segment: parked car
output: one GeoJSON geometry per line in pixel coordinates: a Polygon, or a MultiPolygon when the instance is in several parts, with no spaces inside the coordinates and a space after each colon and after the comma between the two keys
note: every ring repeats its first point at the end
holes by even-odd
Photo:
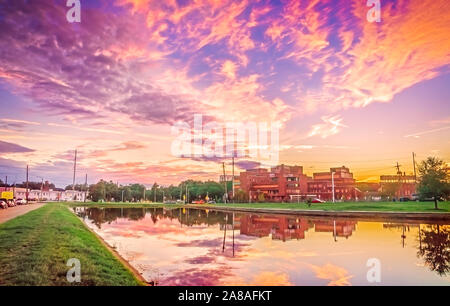
{"type": "Polygon", "coordinates": [[[210,204],[216,204],[216,201],[215,200],[211,200],[206,203],[210,204]]]}
{"type": "Polygon", "coordinates": [[[7,207],[11,207],[16,206],[8,200],[4,198],[0,198],[0,201],[5,203],[7,207]]]}
{"type": "Polygon", "coordinates": [[[311,202],[312,203],[324,203],[326,202],[317,198],[316,199],[312,199],[311,202]]]}
{"type": "Polygon", "coordinates": [[[0,201],[0,208],[3,209],[7,209],[8,207],[7,203],[5,201],[1,200],[0,201]]]}
{"type": "Polygon", "coordinates": [[[196,200],[191,202],[193,203],[191,204],[204,204],[206,203],[202,200],[196,200]]]}
{"type": "Polygon", "coordinates": [[[15,204],[14,200],[8,200],[6,201],[9,207],[13,207],[16,206],[16,202],[15,204]]]}
{"type": "Polygon", "coordinates": [[[17,201],[16,199],[16,204],[19,205],[23,205],[27,204],[26,200],[24,199],[18,199],[17,201]]]}

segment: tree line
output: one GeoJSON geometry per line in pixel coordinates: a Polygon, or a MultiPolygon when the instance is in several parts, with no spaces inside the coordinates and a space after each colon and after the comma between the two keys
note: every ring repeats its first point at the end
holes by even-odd
{"type": "MultiPolygon", "coordinates": [[[[142,184],[119,185],[111,181],[101,180],[95,184],[90,185],[88,189],[90,199],[95,202],[101,201],[112,202],[131,202],[150,201],[157,202],[183,200],[190,202],[194,200],[205,199],[207,195],[210,200],[221,201],[224,194],[225,187],[220,183],[212,181],[200,181],[190,180],[184,181],[177,185],[164,186],[154,183],[151,188],[147,188],[142,184]]],[[[84,191],[84,185],[76,185],[74,189],[84,191]]],[[[71,185],[65,188],[71,190],[71,185]]],[[[231,188],[230,182],[228,187],[231,188]]]]}

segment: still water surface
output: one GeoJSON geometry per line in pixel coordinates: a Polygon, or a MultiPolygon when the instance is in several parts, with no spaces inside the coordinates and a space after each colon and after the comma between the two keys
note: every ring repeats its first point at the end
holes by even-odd
{"type": "Polygon", "coordinates": [[[113,208],[109,209],[89,208],[75,208],[76,212],[84,221],[91,228],[142,274],[147,281],[160,285],[374,285],[367,280],[367,274],[370,268],[366,265],[369,258],[377,258],[381,264],[381,282],[377,285],[450,285],[450,224],[438,224],[359,221],[355,219],[313,218],[299,215],[295,216],[237,213],[227,213],[210,210],[188,209],[171,209],[113,208]]]}

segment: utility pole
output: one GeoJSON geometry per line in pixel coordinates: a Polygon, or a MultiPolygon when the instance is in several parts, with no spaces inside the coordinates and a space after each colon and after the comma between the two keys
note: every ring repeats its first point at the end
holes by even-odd
{"type": "Polygon", "coordinates": [[[8,184],[8,176],[6,176],[5,185],[6,188],[8,184]]]}
{"type": "Polygon", "coordinates": [[[45,179],[41,178],[42,179],[40,193],[40,198],[41,202],[42,200],[43,196],[42,198],[43,188],[44,180],[45,179]]]}
{"type": "Polygon", "coordinates": [[[154,203],[156,203],[156,189],[157,187],[155,182],[154,189],[154,203]]]}
{"type": "Polygon", "coordinates": [[[402,166],[398,164],[398,163],[397,161],[395,168],[397,168],[397,174],[400,175],[401,175],[400,166],[402,166]]]}
{"type": "Polygon", "coordinates": [[[87,188],[88,190],[87,184],[87,180],[88,176],[86,172],[85,179],[85,191],[84,202],[86,202],[87,196],[87,188]]]}
{"type": "Polygon", "coordinates": [[[224,180],[225,194],[224,201],[226,205],[227,203],[228,192],[227,189],[227,183],[225,171],[225,162],[223,162],[223,176],[224,180]]]}
{"type": "Polygon", "coordinates": [[[332,200],[334,204],[335,202],[335,191],[334,176],[335,172],[333,171],[331,172],[332,180],[332,200]]]}
{"type": "Polygon", "coordinates": [[[26,171],[26,202],[28,205],[28,190],[29,180],[28,182],[29,178],[29,167],[27,164],[26,171]]]}
{"type": "Polygon", "coordinates": [[[75,191],[75,185],[76,171],[77,155],[77,150],[75,150],[74,164],[73,171],[73,181],[72,190],[75,191]]]}
{"type": "Polygon", "coordinates": [[[400,170],[401,164],[400,166],[398,162],[397,161],[395,168],[397,168],[397,172],[398,178],[399,183],[401,183],[402,172],[400,170]]]}
{"type": "Polygon", "coordinates": [[[234,182],[234,174],[235,176],[234,171],[234,156],[233,154],[232,161],[232,192],[233,204],[234,202],[235,193],[234,182]]]}
{"type": "Polygon", "coordinates": [[[412,153],[413,163],[414,174],[414,178],[416,185],[417,183],[416,168],[415,157],[416,155],[413,151],[412,153]]]}

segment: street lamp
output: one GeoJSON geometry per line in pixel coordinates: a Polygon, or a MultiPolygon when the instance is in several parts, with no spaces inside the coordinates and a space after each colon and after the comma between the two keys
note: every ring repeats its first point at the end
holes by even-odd
{"type": "Polygon", "coordinates": [[[42,201],[43,197],[42,195],[43,191],[43,189],[44,179],[42,177],[38,176],[36,177],[41,178],[42,181],[40,191],[40,199],[38,200],[42,201]]]}
{"type": "Polygon", "coordinates": [[[332,182],[332,200],[334,204],[335,202],[335,191],[334,176],[335,172],[333,171],[331,172],[332,182]]]}

